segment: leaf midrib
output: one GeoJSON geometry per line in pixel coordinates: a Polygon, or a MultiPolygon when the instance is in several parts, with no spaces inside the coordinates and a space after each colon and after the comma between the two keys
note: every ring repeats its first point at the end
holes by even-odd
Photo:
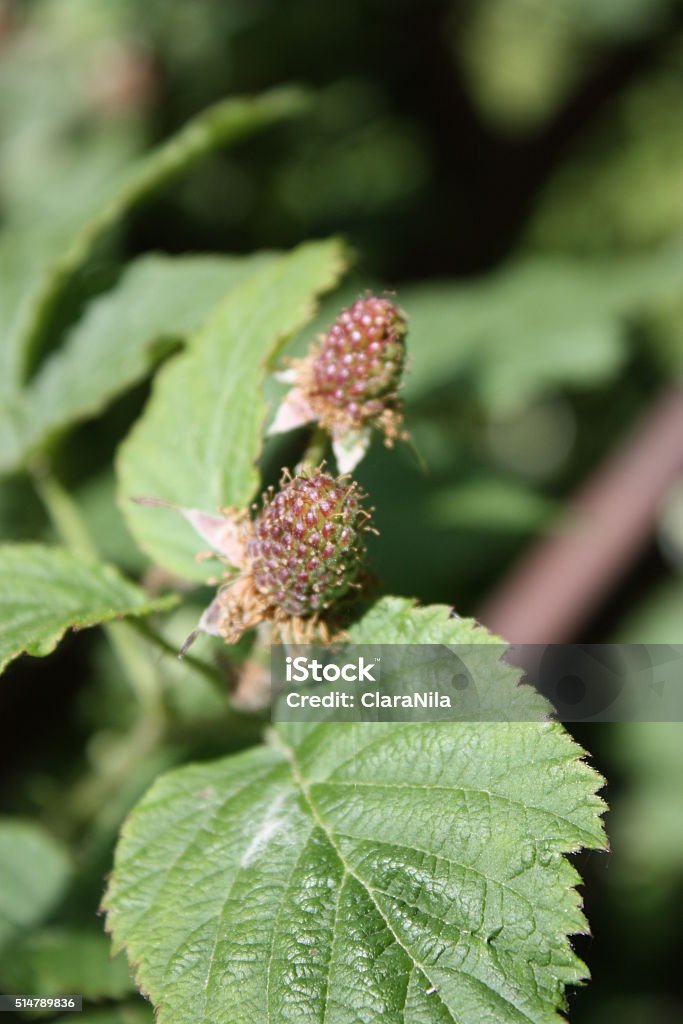
{"type": "MultiPolygon", "coordinates": [[[[271,304],[261,315],[258,325],[249,330],[238,330],[237,325],[233,329],[233,338],[237,335],[236,341],[229,349],[229,357],[223,369],[225,376],[225,385],[216,406],[212,432],[206,446],[206,467],[212,479],[213,494],[219,496],[219,502],[223,500],[225,476],[225,470],[221,459],[217,458],[224,438],[223,425],[228,407],[235,393],[235,386],[230,372],[235,365],[239,365],[244,353],[250,348],[263,325],[268,323],[272,307],[272,297],[271,304]],[[209,472],[214,466],[213,473],[209,472]]],[[[224,307],[207,328],[209,339],[214,340],[210,330],[226,319],[226,314],[235,298],[230,295],[224,307]]],[[[281,339],[282,334],[272,338],[264,357],[257,368],[257,373],[265,372],[265,361],[269,351],[276,348],[281,339]]],[[[285,260],[280,262],[274,286],[279,284],[291,269],[285,260]]],[[[277,290],[273,287],[271,295],[277,290]]]]}
{"type": "Polygon", "coordinates": [[[367,895],[396,943],[404,952],[413,966],[422,972],[454,1024],[459,1024],[439,992],[439,987],[429,973],[426,966],[422,964],[400,939],[375,898],[373,890],[345,858],[343,852],[335,841],[334,833],[327,824],[316,805],[297,759],[295,750],[284,742],[276,731],[271,734],[271,742],[281,753],[289,765],[293,779],[300,791],[309,813],[326,837],[339,860],[346,874],[355,880],[367,895]]]}
{"type": "MultiPolygon", "coordinates": [[[[453,1024],[461,1024],[440,993],[440,987],[431,975],[428,969],[402,941],[375,897],[376,890],[360,875],[356,872],[345,856],[336,839],[335,833],[326,822],[324,817],[317,805],[297,758],[296,750],[285,742],[279,733],[273,729],[269,736],[270,744],[281,753],[289,765],[292,777],[313,820],[325,835],[347,876],[353,878],[367,895],[385,926],[398,946],[403,950],[415,970],[420,971],[427,980],[453,1024]]],[[[520,1006],[510,1000],[508,996],[494,988],[482,979],[454,967],[455,973],[461,974],[470,981],[486,989],[493,997],[509,1006],[513,1011],[530,1024],[536,1024],[535,1020],[520,1006]]],[[[314,785],[325,785],[327,780],[321,780],[314,785]]]]}

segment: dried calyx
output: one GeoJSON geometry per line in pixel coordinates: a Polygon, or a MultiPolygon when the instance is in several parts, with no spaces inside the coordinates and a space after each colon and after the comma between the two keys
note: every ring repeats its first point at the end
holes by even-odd
{"type": "Polygon", "coordinates": [[[370,428],[375,427],[381,430],[388,445],[403,436],[399,391],[405,363],[406,315],[386,297],[366,296],[344,309],[326,334],[312,348],[306,358],[292,361],[291,368],[280,376],[294,385],[282,404],[270,429],[270,433],[278,433],[315,420],[330,433],[340,470],[351,470],[360,460],[368,447],[370,428]]]}
{"type": "Polygon", "coordinates": [[[331,606],[359,585],[365,553],[364,534],[372,530],[370,513],[362,507],[363,496],[357,484],[346,476],[334,477],[321,467],[292,477],[285,471],[278,491],[268,490],[253,520],[245,511],[228,510],[219,517],[188,508],[179,510],[228,565],[222,586],[200,620],[198,630],[221,636],[227,643],[236,643],[243,633],[263,622],[271,622],[281,637],[294,640],[313,639],[323,624],[323,615],[331,606]]]}

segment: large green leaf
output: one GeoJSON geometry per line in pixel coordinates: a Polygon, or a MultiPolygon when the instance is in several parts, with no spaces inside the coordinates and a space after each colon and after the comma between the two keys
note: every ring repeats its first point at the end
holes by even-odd
{"type": "Polygon", "coordinates": [[[12,471],[60,429],[97,413],[118,395],[143,377],[164,352],[164,343],[184,338],[198,328],[210,310],[239,280],[272,257],[263,254],[250,257],[169,257],[157,255],[144,257],[131,264],[117,286],[91,304],[83,318],[70,333],[61,347],[47,359],[26,389],[9,398],[0,408],[0,472],[12,471]]]}
{"type": "Polygon", "coordinates": [[[152,599],[138,587],[127,581],[111,566],[86,559],[65,549],[34,544],[13,544],[0,547],[0,670],[22,653],[43,657],[52,652],[67,629],[80,629],[127,616],[144,616],[157,609],[168,607],[174,598],[152,599]]]}
{"type": "Polygon", "coordinates": [[[50,913],[63,894],[70,876],[70,866],[67,854],[57,842],[36,824],[12,819],[1,819],[0,824],[0,947],[12,940],[23,930],[40,922],[50,913]]]}
{"type": "Polygon", "coordinates": [[[53,253],[51,246],[46,265],[41,267],[40,254],[33,254],[40,268],[27,284],[12,330],[3,347],[4,355],[3,378],[21,384],[30,372],[44,335],[49,329],[51,314],[68,283],[87,261],[97,244],[128,212],[149,195],[190,168],[217,148],[241,139],[263,127],[299,112],[305,104],[305,95],[299,89],[283,88],[252,98],[234,98],[219,102],[193,119],[176,134],[114,181],[105,201],[99,201],[96,210],[85,210],[82,225],[70,243],[53,253]]]}
{"type": "MultiPolygon", "coordinates": [[[[125,947],[140,985],[156,1006],[159,1024],[249,1024],[254,1021],[341,1024],[550,1024],[558,1021],[565,985],[584,979],[587,970],[569,946],[568,935],[586,930],[575,885],[580,880],[563,853],[604,846],[597,775],[581,760],[582,751],[558,724],[396,723],[329,723],[277,727],[270,745],[213,763],[185,767],[160,778],[124,825],[106,903],[115,949],[125,947]]],[[[471,623],[449,619],[447,609],[412,610],[409,602],[388,601],[357,628],[355,637],[375,641],[484,642],[485,634],[471,623]]],[[[511,689],[507,675],[499,685],[511,689]]]]}
{"type": "Polygon", "coordinates": [[[478,709],[482,721],[498,721],[501,716],[511,721],[542,721],[553,711],[536,690],[528,686],[519,686],[519,671],[501,660],[508,647],[501,638],[491,633],[471,618],[460,618],[449,606],[436,604],[420,608],[413,599],[398,597],[385,597],[377,602],[361,619],[349,629],[349,640],[354,644],[448,645],[456,649],[458,645],[467,645],[465,664],[474,677],[477,691],[478,709]]]}
{"type": "Polygon", "coordinates": [[[317,295],[334,286],[343,268],[343,251],[338,241],[308,243],[268,264],[232,291],[184,352],[167,363],[158,374],[147,408],[120,450],[118,465],[122,508],[131,531],[139,543],[160,565],[187,578],[205,579],[206,570],[196,564],[195,553],[201,546],[193,530],[174,511],[136,506],[131,498],[152,497],[213,512],[222,506],[243,506],[251,499],[259,482],[254,463],[259,455],[266,408],[262,393],[266,362],[284,340],[314,314],[317,295]]]}
{"type": "Polygon", "coordinates": [[[502,639],[491,633],[471,619],[458,617],[447,605],[431,605],[420,608],[413,599],[399,597],[385,597],[375,603],[359,622],[352,626],[349,631],[350,641],[359,644],[393,643],[398,644],[463,644],[478,645],[503,644],[502,639]]]}

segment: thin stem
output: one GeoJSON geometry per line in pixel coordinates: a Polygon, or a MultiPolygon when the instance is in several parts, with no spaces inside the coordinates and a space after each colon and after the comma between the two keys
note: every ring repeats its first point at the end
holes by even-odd
{"type": "MultiPolygon", "coordinates": [[[[99,747],[99,753],[93,756],[92,766],[75,788],[69,800],[69,808],[73,821],[72,827],[77,830],[94,816],[95,825],[106,825],[111,816],[111,807],[122,787],[133,771],[158,750],[169,735],[169,722],[163,699],[161,676],[145,645],[152,644],[165,653],[177,657],[177,649],[142,620],[131,619],[127,622],[103,624],[103,629],[119,663],[137,698],[140,713],[126,734],[107,736],[104,732],[99,737],[106,740],[106,748],[99,747]]],[[[98,551],[78,507],[44,461],[32,467],[32,479],[60,541],[73,551],[87,558],[98,559],[98,551]]],[[[185,660],[224,692],[220,675],[200,659],[190,656],[185,660]]]]}
{"type": "Polygon", "coordinates": [[[302,458],[297,467],[297,471],[310,470],[317,468],[322,463],[327,445],[328,435],[324,428],[316,425],[311,435],[309,442],[302,458]]]}
{"type": "MultiPolygon", "coordinates": [[[[76,504],[51,471],[46,461],[33,466],[32,475],[34,485],[58,536],[66,546],[76,553],[89,558],[98,558],[98,552],[87,526],[76,504]]],[[[106,635],[144,711],[160,723],[165,717],[158,677],[145,656],[138,637],[128,622],[103,624],[106,635]]]]}
{"type": "Polygon", "coordinates": [[[97,551],[86,525],[77,507],[65,490],[51,473],[46,463],[42,462],[33,466],[32,477],[35,488],[46,510],[57,535],[66,546],[76,553],[89,558],[98,558],[97,551]]]}
{"type": "MultiPolygon", "coordinates": [[[[77,821],[87,820],[100,808],[108,805],[134,766],[139,764],[157,748],[165,733],[167,722],[159,678],[144,650],[142,639],[128,622],[103,624],[103,628],[116,657],[138,700],[140,715],[128,733],[112,740],[106,761],[97,762],[76,788],[70,799],[70,811],[77,821]]],[[[74,552],[88,558],[98,559],[97,548],[76,504],[51,471],[47,463],[42,462],[33,467],[32,477],[36,490],[61,541],[74,552]]]]}
{"type": "MultiPolygon", "coordinates": [[[[146,621],[137,618],[129,623],[130,627],[165,654],[171,655],[175,659],[179,659],[179,649],[163,636],[152,629],[146,621]]],[[[193,655],[189,654],[183,654],[183,662],[201,674],[213,684],[219,686],[222,692],[224,689],[224,682],[219,672],[210,665],[193,655]]]]}

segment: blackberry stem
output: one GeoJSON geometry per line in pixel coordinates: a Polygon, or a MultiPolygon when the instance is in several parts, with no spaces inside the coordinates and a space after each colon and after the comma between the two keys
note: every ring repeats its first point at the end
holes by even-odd
{"type": "MultiPolygon", "coordinates": [[[[45,508],[57,535],[65,546],[76,553],[94,560],[98,558],[98,552],[77,506],[71,497],[52,472],[46,461],[32,466],[32,478],[35,489],[45,508]]],[[[164,720],[165,714],[159,682],[140,646],[139,640],[128,622],[104,623],[102,627],[129,682],[143,711],[153,722],[160,723],[164,720]]]]}
{"type": "Polygon", "coordinates": [[[312,433],[301,460],[296,468],[297,473],[307,470],[314,470],[322,463],[327,445],[328,437],[326,430],[317,424],[312,433]]]}

